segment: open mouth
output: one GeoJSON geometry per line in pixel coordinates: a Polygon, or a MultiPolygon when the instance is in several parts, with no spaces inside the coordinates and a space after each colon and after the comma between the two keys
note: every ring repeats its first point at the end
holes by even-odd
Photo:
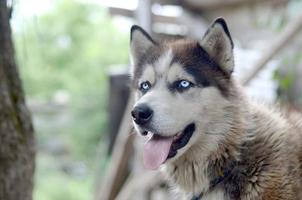
{"type": "Polygon", "coordinates": [[[195,124],[193,123],[187,126],[182,133],[180,133],[175,136],[174,136],[172,145],[171,146],[168,156],[168,158],[172,158],[173,157],[177,154],[177,150],[180,149],[186,145],[189,141],[191,137],[192,136],[195,129],[195,124]]]}
{"type": "Polygon", "coordinates": [[[174,157],[177,153],[177,151],[187,145],[195,130],[195,124],[191,123],[181,132],[173,136],[169,137],[164,137],[157,134],[153,134],[151,138],[148,140],[144,146],[144,164],[146,169],[154,170],[158,169],[158,167],[168,159],[174,157]]]}

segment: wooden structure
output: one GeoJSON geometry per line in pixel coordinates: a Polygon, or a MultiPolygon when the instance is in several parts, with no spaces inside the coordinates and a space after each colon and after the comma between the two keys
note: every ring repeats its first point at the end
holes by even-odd
{"type": "MultiPolygon", "coordinates": [[[[130,91],[127,85],[129,85],[129,76],[128,76],[126,71],[124,70],[113,70],[113,69],[109,71],[109,99],[110,99],[108,107],[109,127],[109,141],[108,154],[112,154],[112,149],[114,145],[119,129],[123,116],[123,114],[125,111],[129,96],[130,91]]],[[[127,67],[124,68],[127,69],[127,67]]]]}
{"type": "Polygon", "coordinates": [[[247,74],[247,75],[242,81],[244,85],[246,85],[263,69],[268,62],[270,60],[279,52],[286,47],[301,30],[302,28],[302,14],[301,14],[295,19],[297,20],[292,21],[285,29],[274,42],[270,48],[271,49],[268,49],[267,53],[262,56],[257,63],[256,62],[252,68],[253,70],[247,74]]]}
{"type": "Polygon", "coordinates": [[[257,3],[266,3],[281,4],[286,3],[289,1],[287,0],[201,0],[203,1],[197,0],[185,0],[181,1],[165,0],[158,0],[156,1],[162,4],[172,4],[181,6],[191,11],[198,12],[211,11],[219,9],[223,9],[232,8],[240,6],[246,6],[253,5],[257,3]]]}

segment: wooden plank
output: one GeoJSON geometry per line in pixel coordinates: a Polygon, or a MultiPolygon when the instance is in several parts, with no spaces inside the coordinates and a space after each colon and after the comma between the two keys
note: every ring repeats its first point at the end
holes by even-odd
{"type": "MultiPolygon", "coordinates": [[[[162,15],[152,14],[151,18],[153,23],[161,23],[166,24],[164,23],[179,25],[183,25],[187,27],[188,31],[188,36],[195,38],[200,39],[201,35],[201,33],[203,33],[207,30],[209,23],[204,19],[200,16],[195,16],[197,15],[187,13],[183,13],[181,16],[175,17],[166,16],[162,15]]],[[[109,10],[112,16],[113,15],[122,15],[128,17],[133,17],[134,15],[134,11],[132,10],[122,8],[110,7],[109,6],[109,10]]],[[[160,33],[162,32],[157,32],[160,33]]]]}
{"type": "MultiPolygon", "coordinates": [[[[110,15],[114,16],[115,15],[119,15],[127,17],[134,18],[135,16],[135,11],[130,9],[121,8],[115,7],[108,7],[110,15]]],[[[172,17],[163,15],[159,15],[155,14],[152,13],[151,20],[152,18],[152,22],[168,23],[175,24],[181,24],[181,23],[177,17],[172,17]]]]}
{"type": "Polygon", "coordinates": [[[114,16],[115,15],[119,15],[127,17],[134,18],[135,14],[134,15],[134,10],[122,8],[116,7],[108,7],[108,8],[110,15],[114,16]]]}
{"type": "Polygon", "coordinates": [[[184,12],[178,19],[179,22],[187,26],[188,31],[187,36],[188,36],[195,39],[200,40],[202,36],[202,34],[206,32],[209,26],[209,22],[200,16],[197,16],[191,13],[188,13],[184,12]]]}
{"type": "Polygon", "coordinates": [[[133,141],[136,134],[131,134],[133,130],[130,113],[132,108],[133,103],[133,99],[130,99],[124,114],[123,118],[115,144],[112,154],[112,158],[108,167],[108,171],[102,183],[102,187],[96,198],[98,200],[114,200],[119,191],[123,184],[128,174],[128,162],[131,155],[133,151],[133,141]]]}
{"type": "Polygon", "coordinates": [[[302,28],[302,14],[300,14],[296,19],[290,22],[284,30],[279,36],[276,40],[276,41],[272,43],[270,48],[254,65],[251,69],[253,70],[249,72],[246,77],[244,77],[242,81],[243,85],[247,85],[266,65],[273,57],[288,45],[302,28]]]}
{"type": "Polygon", "coordinates": [[[254,4],[259,3],[270,3],[275,5],[288,3],[289,0],[184,0],[180,1],[166,0],[154,0],[162,4],[175,5],[179,5],[189,10],[199,12],[203,11],[207,11],[224,8],[232,8],[238,6],[245,6],[254,4]]]}
{"type": "Polygon", "coordinates": [[[126,108],[129,95],[130,92],[128,87],[129,83],[129,76],[127,72],[128,67],[126,67],[122,68],[127,70],[117,70],[116,67],[110,70],[109,75],[109,83],[110,81],[109,90],[108,116],[109,120],[109,139],[108,154],[111,154],[119,129],[120,124],[125,110],[126,108]]]}
{"type": "Polygon", "coordinates": [[[151,8],[152,4],[151,0],[142,0],[138,1],[138,6],[135,12],[135,16],[136,20],[141,27],[145,29],[148,33],[152,33],[152,13],[151,8]]]}
{"type": "MultiPolygon", "coordinates": [[[[134,18],[135,16],[135,11],[130,9],[114,7],[108,7],[110,15],[119,15],[127,17],[134,18]]],[[[160,15],[154,14],[152,12],[152,17],[151,17],[153,22],[169,23],[174,24],[181,24],[178,19],[177,17],[172,17],[164,15],[160,15]]]]}

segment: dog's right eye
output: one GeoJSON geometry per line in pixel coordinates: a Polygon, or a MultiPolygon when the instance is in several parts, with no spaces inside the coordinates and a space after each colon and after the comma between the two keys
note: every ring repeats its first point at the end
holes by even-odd
{"type": "Polygon", "coordinates": [[[148,91],[151,87],[151,85],[149,81],[144,81],[146,82],[142,82],[140,85],[140,90],[144,93],[148,91]]]}

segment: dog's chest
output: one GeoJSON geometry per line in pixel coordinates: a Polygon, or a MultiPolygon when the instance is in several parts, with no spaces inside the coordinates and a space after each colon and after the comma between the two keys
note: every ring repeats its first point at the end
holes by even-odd
{"type": "Polygon", "coordinates": [[[184,196],[180,199],[185,200],[230,200],[230,198],[228,198],[225,194],[222,189],[215,189],[208,193],[205,193],[200,195],[192,196],[192,194],[183,194],[184,196]]]}
{"type": "Polygon", "coordinates": [[[228,200],[228,198],[226,198],[224,192],[220,189],[213,191],[209,193],[203,195],[201,199],[200,197],[200,200],[228,200]]]}

